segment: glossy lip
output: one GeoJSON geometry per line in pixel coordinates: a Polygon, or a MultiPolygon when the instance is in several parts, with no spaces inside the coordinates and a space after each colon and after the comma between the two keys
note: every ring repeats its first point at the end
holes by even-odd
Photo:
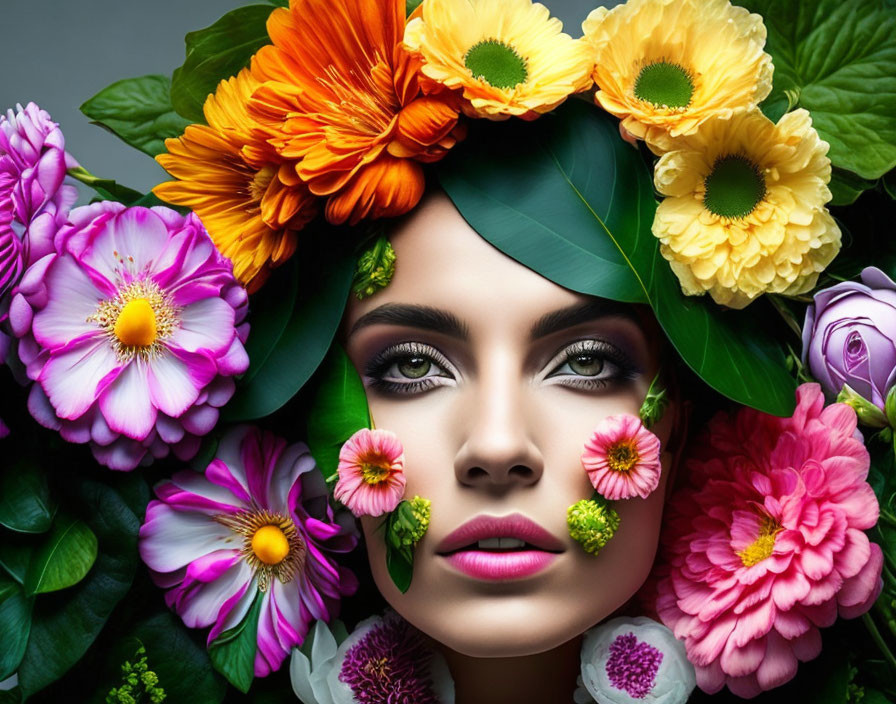
{"type": "Polygon", "coordinates": [[[521,514],[517,513],[501,517],[485,515],[478,516],[466,522],[442,539],[436,548],[436,552],[441,554],[448,553],[468,547],[474,547],[478,541],[491,538],[506,537],[522,540],[542,551],[561,552],[565,549],[563,542],[538,524],[521,514]]]}

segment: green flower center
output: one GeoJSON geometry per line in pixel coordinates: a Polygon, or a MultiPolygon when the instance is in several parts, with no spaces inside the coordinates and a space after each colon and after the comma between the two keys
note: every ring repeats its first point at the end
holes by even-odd
{"type": "Polygon", "coordinates": [[[490,39],[479,42],[469,49],[464,57],[465,64],[474,77],[484,81],[494,87],[504,89],[510,89],[522,83],[527,79],[528,73],[527,62],[512,47],[497,40],[490,39]]]}
{"type": "Polygon", "coordinates": [[[719,216],[736,219],[743,218],[749,215],[763,199],[766,193],[765,180],[758,166],[742,155],[727,155],[717,159],[710,173],[705,180],[704,206],[711,212],[719,216]]]}
{"type": "Polygon", "coordinates": [[[649,102],[657,107],[685,108],[690,104],[694,91],[694,86],[689,74],[682,66],[672,63],[663,61],[647,65],[642,69],[635,83],[634,92],[637,98],[649,102]]]}

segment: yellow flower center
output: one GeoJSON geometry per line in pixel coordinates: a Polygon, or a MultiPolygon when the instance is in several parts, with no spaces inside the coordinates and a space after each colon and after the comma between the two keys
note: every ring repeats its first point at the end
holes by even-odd
{"type": "Polygon", "coordinates": [[[759,533],[755,541],[743,550],[736,552],[745,567],[751,567],[772,555],[774,548],[776,535],[783,529],[780,525],[770,517],[764,517],[760,525],[759,533]]]}
{"type": "Polygon", "coordinates": [[[253,202],[260,202],[277,171],[276,167],[269,165],[261,168],[253,177],[248,187],[249,195],[253,202]]]}
{"type": "Polygon", "coordinates": [[[758,166],[743,155],[735,154],[720,157],[716,160],[709,175],[705,178],[704,208],[719,216],[734,219],[747,218],[766,195],[765,179],[758,166]]]}
{"type": "Polygon", "coordinates": [[[636,465],[640,459],[635,443],[631,440],[622,440],[609,447],[607,454],[607,460],[609,468],[613,471],[626,473],[632,470],[636,465]]]}
{"type": "Polygon", "coordinates": [[[374,459],[372,462],[365,462],[361,463],[361,474],[365,483],[369,485],[376,485],[386,481],[390,475],[391,471],[391,465],[387,461],[374,459]]]}
{"type": "Polygon", "coordinates": [[[126,303],[119,314],[113,328],[114,334],[123,345],[130,347],[145,347],[155,342],[157,335],[157,327],[155,314],[151,305],[145,298],[137,298],[126,303]]]}
{"type": "Polygon", "coordinates": [[[528,74],[527,62],[513,47],[494,39],[481,41],[470,48],[464,56],[464,63],[474,77],[483,81],[494,87],[502,89],[510,89],[526,81],[528,74]]]}
{"type": "Polygon", "coordinates": [[[660,61],[643,67],[635,82],[634,91],[636,97],[650,103],[656,107],[685,108],[690,104],[694,91],[694,84],[688,71],[680,65],[664,61],[660,61]]]}
{"type": "Polygon", "coordinates": [[[277,525],[266,525],[259,528],[251,538],[251,548],[257,558],[266,565],[276,565],[282,562],[289,553],[289,542],[283,531],[277,525]]]}
{"type": "Polygon", "coordinates": [[[364,665],[363,670],[368,674],[385,683],[390,682],[390,674],[391,668],[387,657],[382,657],[378,658],[371,658],[364,665]]]}

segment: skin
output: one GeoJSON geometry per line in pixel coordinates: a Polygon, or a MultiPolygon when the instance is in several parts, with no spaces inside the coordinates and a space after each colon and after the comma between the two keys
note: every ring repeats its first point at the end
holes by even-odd
{"type": "MultiPolygon", "coordinates": [[[[580,461],[585,441],[604,416],[637,412],[659,365],[658,331],[635,307],[606,302],[588,318],[532,339],[533,326],[547,315],[600,301],[564,289],[500,253],[471,229],[444,194],[435,193],[413,212],[390,237],[397,255],[396,275],[385,289],[362,301],[350,301],[344,331],[348,353],[364,381],[375,426],[395,432],[405,447],[406,498],[420,495],[432,499],[431,527],[416,548],[412,585],[403,595],[388,577],[379,517],[361,520],[375,583],[393,608],[442,647],[454,675],[459,703],[483,701],[571,701],[577,672],[580,634],[624,605],[647,579],[656,551],[670,459],[665,451],[661,486],[648,497],[615,502],[622,527],[598,556],[589,555],[567,534],[566,508],[594,492],[580,461]],[[546,570],[524,579],[498,583],[477,580],[454,569],[435,549],[442,538],[477,515],[504,516],[521,512],[562,541],[563,551],[546,570]],[[396,305],[426,306],[455,316],[466,332],[459,338],[445,328],[431,330],[398,318],[384,320],[381,313],[396,305]],[[421,371],[427,386],[406,394],[382,388],[377,379],[395,384],[419,383],[421,371]],[[413,350],[400,350],[371,370],[372,360],[392,346],[415,343],[413,350]],[[598,350],[589,347],[582,357],[581,340],[600,340],[598,350]]],[[[675,413],[669,411],[653,430],[666,445],[675,413]]]]}

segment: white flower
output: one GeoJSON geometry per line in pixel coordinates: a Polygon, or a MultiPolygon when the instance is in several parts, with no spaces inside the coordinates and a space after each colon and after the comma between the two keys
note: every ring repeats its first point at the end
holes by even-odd
{"type": "MultiPolygon", "coordinates": [[[[687,659],[684,646],[668,628],[646,617],[613,619],[586,632],[581,653],[581,676],[588,693],[600,704],[684,704],[697,683],[694,668],[687,659]]],[[[586,702],[583,692],[577,691],[576,702],[586,702]]]]}
{"type": "Polygon", "coordinates": [[[290,677],[293,689],[297,697],[305,704],[335,704],[327,682],[328,675],[335,666],[338,646],[336,639],[326,623],[318,619],[303,646],[303,650],[293,648],[290,666],[290,677]],[[306,653],[302,650],[310,651],[310,660],[306,653]]]}

